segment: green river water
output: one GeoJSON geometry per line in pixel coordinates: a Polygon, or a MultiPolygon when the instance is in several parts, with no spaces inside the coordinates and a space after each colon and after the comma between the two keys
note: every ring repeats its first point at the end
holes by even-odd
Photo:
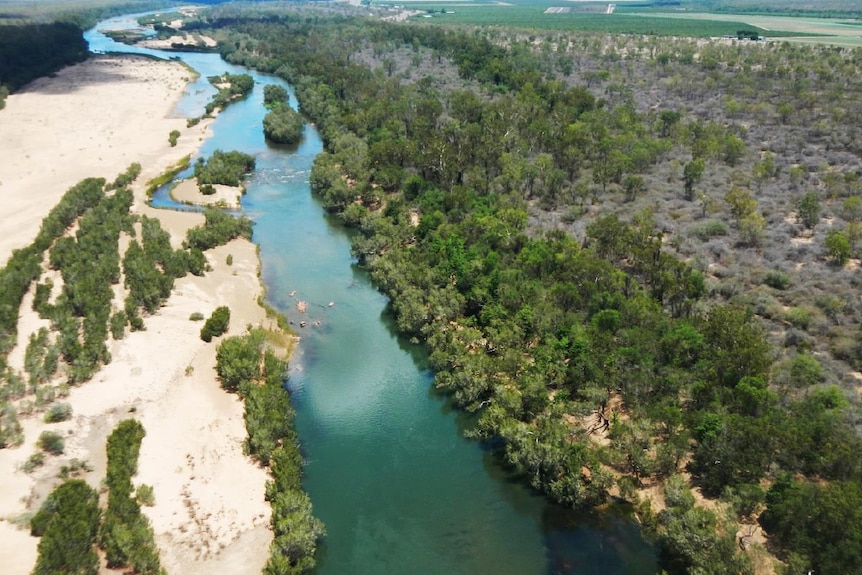
{"type": "MultiPolygon", "coordinates": [[[[314,126],[307,125],[303,141],[295,148],[267,146],[261,129],[263,84],[285,82],[226,63],[215,54],[180,54],[181,59],[201,73],[201,79],[191,86],[174,113],[184,117],[199,115],[213,92],[205,77],[226,72],[252,74],[257,82],[253,95],[220,113],[200,154],[234,149],[255,155],[258,167],[249,182],[243,210],[255,221],[254,241],[259,245],[268,300],[294,323],[302,339],[291,366],[288,384],[297,413],[297,425],[306,462],[303,484],[312,498],[315,514],[326,524],[327,535],[318,555],[317,573],[332,575],[424,575],[655,574],[655,549],[642,539],[638,525],[622,513],[584,514],[551,505],[522,482],[511,478],[486,446],[463,438],[461,430],[471,422],[435,391],[423,349],[400,338],[393,329],[385,299],[350,256],[349,232],[330,219],[311,196],[308,181],[312,160],[323,148],[314,126]],[[299,299],[308,302],[307,312],[299,315],[295,305],[299,299]]],[[[93,51],[135,51],[115,44],[97,31],[134,25],[128,18],[108,20],[86,34],[93,51]]],[[[163,195],[154,202],[164,207],[176,207],[163,195]]],[[[169,54],[143,51],[164,58],[169,54]]]]}

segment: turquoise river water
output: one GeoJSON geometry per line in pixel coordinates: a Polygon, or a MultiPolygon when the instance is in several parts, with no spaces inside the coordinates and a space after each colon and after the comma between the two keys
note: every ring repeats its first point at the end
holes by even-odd
{"type": "MultiPolygon", "coordinates": [[[[201,74],[173,112],[180,117],[198,116],[215,91],[205,78],[227,72],[252,74],[256,83],[254,93],[219,114],[199,153],[206,156],[216,149],[243,151],[255,155],[258,167],[248,182],[242,210],[255,221],[254,241],[259,245],[268,300],[295,324],[307,319],[298,351],[292,360],[288,384],[297,413],[297,425],[306,462],[303,484],[312,498],[315,514],[326,524],[327,536],[319,552],[317,573],[324,575],[426,575],[655,574],[655,549],[642,539],[637,524],[620,513],[583,514],[553,505],[509,475],[484,445],[462,438],[462,430],[470,421],[434,390],[424,351],[395,334],[384,297],[351,258],[349,232],[330,219],[311,196],[308,180],[313,159],[323,148],[314,126],[307,125],[302,143],[294,147],[268,146],[262,135],[262,87],[269,82],[289,88],[282,80],[223,62],[217,54],[171,54],[119,45],[98,30],[135,27],[132,16],[106,20],[85,34],[93,52],[136,52],[164,58],[177,56],[201,74]],[[300,299],[308,302],[308,311],[301,317],[294,304],[300,299]]],[[[162,193],[154,202],[163,207],[176,207],[162,193]]]]}

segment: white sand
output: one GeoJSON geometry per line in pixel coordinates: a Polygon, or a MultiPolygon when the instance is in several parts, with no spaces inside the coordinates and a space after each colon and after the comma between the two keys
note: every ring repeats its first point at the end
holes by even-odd
{"type": "MultiPolygon", "coordinates": [[[[136,482],[154,486],[156,506],[144,509],[152,521],[164,565],[170,574],[259,573],[265,563],[271,538],[268,504],[264,500],[265,472],[242,454],[244,431],[241,402],[220,390],[214,371],[216,340],[208,345],[199,339],[201,323],[188,320],[192,312],[210,313],[218,305],[229,305],[232,314],[230,334],[244,333],[246,325],[267,321],[256,301],[262,290],[257,274],[258,260],[254,245],[242,239],[207,253],[214,270],[202,278],[189,276],[177,281],[174,294],[157,314],[145,319],[146,331],[128,334],[124,340],[111,343],[112,363],[101,370],[92,381],[72,390],[67,400],[73,407],[73,419],[59,424],[44,425],[39,414],[21,417],[26,439],[20,448],[0,450],[0,571],[4,575],[29,574],[34,564],[38,540],[8,521],[34,510],[57,483],[58,466],[72,458],[86,459],[94,470],[83,477],[97,488],[105,473],[105,440],[115,425],[127,417],[138,417],[146,428],[136,482]],[[28,476],[15,468],[34,451],[37,436],[47,427],[66,434],[66,452],[28,476]],[[233,255],[233,265],[226,266],[227,254],[233,255]]],[[[35,237],[40,222],[68,188],[87,176],[114,178],[133,162],[142,163],[143,172],[136,186],[135,212],[158,216],[178,246],[186,229],[202,222],[202,215],[154,210],[143,204],[143,185],[192,150],[201,142],[209,123],[186,129],[185,120],[168,118],[190,74],[178,64],[124,56],[101,56],[62,71],[55,78],[39,80],[19,94],[10,96],[0,118],[0,266],[14,249],[26,245],[35,237]],[[178,147],[170,147],[166,138],[173,128],[182,131],[178,147]]],[[[19,341],[26,341],[27,333],[43,325],[25,302],[19,324],[19,341]]],[[[13,352],[16,363],[21,363],[21,349],[13,352]]]]}
{"type": "Polygon", "coordinates": [[[232,209],[239,209],[241,206],[241,199],[244,192],[243,188],[217,184],[212,185],[215,193],[208,195],[204,195],[199,189],[195,177],[181,182],[171,190],[171,196],[176,201],[189,204],[209,206],[215,206],[232,209]]]}

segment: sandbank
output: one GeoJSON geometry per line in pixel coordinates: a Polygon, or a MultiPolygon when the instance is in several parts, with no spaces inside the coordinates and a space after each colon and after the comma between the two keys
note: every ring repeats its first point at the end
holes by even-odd
{"type": "Polygon", "coordinates": [[[171,197],[178,202],[189,204],[208,206],[214,206],[232,209],[239,209],[241,206],[241,198],[244,193],[243,188],[217,184],[213,184],[214,193],[209,195],[204,195],[199,189],[195,178],[191,178],[181,182],[171,190],[171,197]]]}
{"type": "MultiPolygon", "coordinates": [[[[231,308],[231,334],[243,333],[247,326],[268,322],[257,302],[261,293],[256,248],[250,241],[238,240],[206,253],[213,270],[204,276],[178,279],[173,295],[155,315],[145,318],[146,329],[109,343],[112,360],[91,381],[73,389],[65,400],[72,405],[73,417],[68,422],[43,424],[41,414],[20,417],[26,438],[20,447],[0,450],[0,574],[27,575],[34,565],[38,540],[13,522],[35,509],[56,484],[59,466],[74,458],[87,460],[92,470],[82,476],[97,489],[105,474],[105,440],[119,420],[138,417],[146,429],[135,482],[153,486],[156,505],[143,508],[152,521],[164,568],[170,573],[259,573],[266,560],[271,539],[268,504],[264,500],[266,472],[241,453],[245,433],[240,400],[220,390],[214,371],[216,340],[207,345],[199,337],[201,323],[188,319],[194,311],[207,315],[220,304],[231,308]],[[29,475],[16,468],[34,452],[37,436],[47,427],[65,434],[66,451],[29,475]]],[[[159,218],[177,246],[188,228],[202,223],[202,215],[155,210],[144,204],[144,183],[199,147],[210,125],[206,121],[187,129],[185,120],[169,116],[191,73],[177,63],[106,54],[60,71],[55,77],[41,79],[9,98],[0,118],[0,265],[4,264],[13,249],[27,245],[35,237],[41,220],[74,183],[91,176],[113,179],[135,161],[144,168],[135,188],[135,211],[159,218]],[[170,147],[167,134],[175,129],[181,132],[177,147],[170,147]]],[[[19,341],[26,341],[26,333],[42,325],[25,298],[19,322],[19,341]]],[[[20,365],[20,349],[9,358],[20,365]]]]}

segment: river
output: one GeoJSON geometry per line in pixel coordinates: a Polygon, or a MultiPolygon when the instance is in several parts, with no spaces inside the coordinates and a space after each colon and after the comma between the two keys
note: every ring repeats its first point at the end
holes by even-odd
{"type": "MultiPolygon", "coordinates": [[[[242,210],[255,221],[254,241],[259,245],[268,300],[297,326],[304,319],[309,326],[297,329],[303,338],[292,361],[288,384],[297,413],[296,422],[306,463],[303,485],[311,497],[315,514],[326,524],[327,534],[318,554],[318,575],[424,575],[655,574],[655,551],[642,538],[637,524],[620,513],[584,514],[552,505],[519,481],[513,479],[482,444],[464,439],[461,432],[470,421],[434,390],[424,351],[395,334],[385,299],[350,256],[350,233],[328,217],[311,195],[308,180],[312,161],[323,145],[314,127],[308,124],[302,142],[295,147],[268,146],[261,133],[263,86],[269,82],[289,88],[292,105],[297,106],[292,90],[279,79],[225,63],[218,55],[133,49],[110,40],[98,30],[133,27],[133,17],[107,19],[85,34],[92,51],[145,53],[162,58],[178,56],[202,75],[189,89],[174,113],[185,118],[199,115],[214,91],[205,78],[226,72],[251,74],[257,83],[252,94],[219,114],[199,153],[206,156],[216,149],[243,151],[256,156],[257,168],[249,180],[242,210]],[[296,300],[308,301],[308,312],[298,314],[296,300]]],[[[173,205],[163,195],[155,202],[165,208],[173,205]]]]}

